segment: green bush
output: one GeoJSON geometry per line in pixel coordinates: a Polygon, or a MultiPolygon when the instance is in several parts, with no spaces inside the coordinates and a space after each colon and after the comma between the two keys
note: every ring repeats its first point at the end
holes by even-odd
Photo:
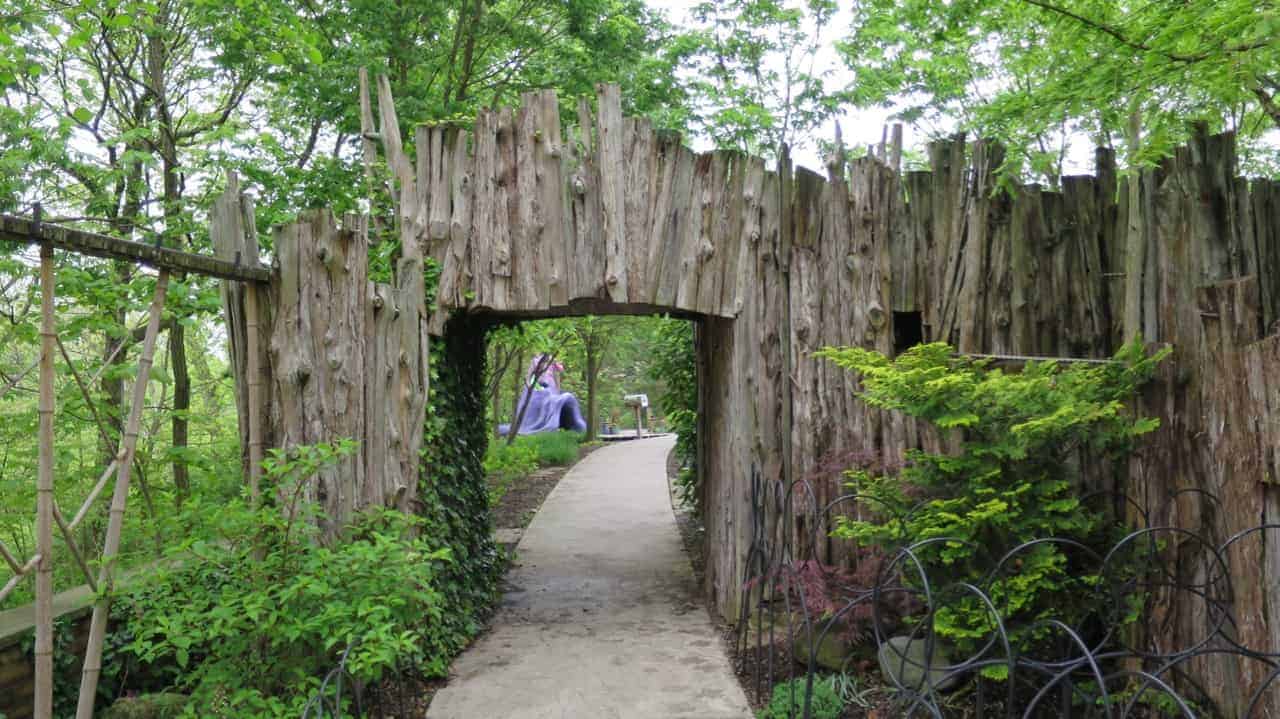
{"type": "Polygon", "coordinates": [[[512,483],[536,470],[539,464],[537,448],[518,440],[510,446],[504,442],[491,442],[486,453],[483,465],[485,475],[489,480],[489,502],[491,506],[496,505],[502,498],[512,483]]]}
{"type": "Polygon", "coordinates": [[[571,465],[578,460],[581,435],[570,431],[558,430],[558,431],[518,436],[513,446],[523,446],[532,448],[535,452],[537,464],[542,467],[571,465]]]}
{"type": "MultiPolygon", "coordinates": [[[[804,707],[807,677],[799,677],[790,681],[775,685],[773,691],[770,703],[756,714],[759,719],[794,719],[804,716],[804,707]]],[[[839,719],[844,709],[845,702],[837,691],[832,680],[828,678],[814,677],[809,707],[809,718],[814,719],[839,719]]]]}
{"type": "MultiPolygon", "coordinates": [[[[958,451],[947,455],[909,450],[905,469],[890,475],[849,472],[854,490],[896,509],[875,521],[839,520],[833,535],[892,552],[901,546],[932,539],[951,539],[925,545],[916,552],[934,589],[968,583],[985,588],[1008,624],[1039,629],[1013,631],[1013,640],[1020,651],[1046,639],[1048,630],[1035,623],[1051,617],[1072,624],[1092,609],[1089,600],[1097,583],[1096,566],[1055,543],[1042,543],[1021,551],[999,576],[989,577],[995,561],[1027,541],[1062,537],[1101,547],[1110,546],[1106,518],[1082,505],[1075,458],[1082,454],[1097,462],[1122,461],[1142,435],[1159,426],[1155,419],[1137,417],[1123,406],[1168,352],[1147,356],[1137,341],[1121,350],[1113,363],[1059,365],[1052,362],[1028,362],[1021,372],[1005,373],[985,361],[960,358],[944,343],[920,345],[891,360],[876,352],[855,348],[827,349],[818,354],[860,375],[863,389],[859,396],[871,406],[919,417],[958,440],[958,451]]],[[[932,630],[967,654],[994,632],[994,617],[976,596],[964,591],[940,603],[932,617],[932,630]]],[[[1000,679],[1008,668],[1001,665],[983,673],[1000,679]]]]}
{"type": "Polygon", "coordinates": [[[346,444],[300,448],[293,458],[265,461],[267,493],[276,504],[253,510],[240,505],[192,506],[189,511],[211,514],[226,541],[216,543],[194,542],[179,549],[182,559],[121,597],[132,641],[121,649],[145,662],[171,662],[183,670],[177,687],[192,694],[187,715],[295,716],[348,646],[346,669],[359,681],[374,682],[394,667],[411,664],[430,676],[444,676],[449,658],[471,638],[440,621],[446,609],[439,583],[439,569],[450,562],[450,552],[413,530],[422,520],[391,510],[370,511],[328,547],[320,540],[315,507],[295,500],[303,481],[322,466],[353,448],[346,444]]]}
{"type": "Polygon", "coordinates": [[[696,438],[698,394],[693,322],[669,319],[660,326],[655,334],[649,373],[652,379],[662,382],[663,390],[656,402],[663,412],[668,429],[677,434],[676,455],[683,468],[675,481],[680,502],[699,514],[702,508],[698,505],[700,493],[697,483],[698,473],[696,465],[697,442],[696,438]]]}

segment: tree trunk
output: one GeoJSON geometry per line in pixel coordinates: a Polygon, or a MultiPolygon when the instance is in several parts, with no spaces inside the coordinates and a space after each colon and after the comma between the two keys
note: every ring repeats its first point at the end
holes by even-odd
{"type": "Polygon", "coordinates": [[[190,493],[189,472],[183,452],[188,445],[189,422],[188,417],[191,395],[187,357],[185,351],[185,329],[182,323],[175,320],[169,328],[169,351],[174,384],[174,401],[172,421],[172,444],[175,453],[172,467],[174,484],[176,492],[176,504],[179,509],[190,493]]]}
{"type": "Polygon", "coordinates": [[[598,408],[597,399],[597,390],[599,367],[599,360],[598,353],[594,348],[588,347],[586,353],[587,417],[587,440],[593,439],[598,430],[597,415],[598,408]]]}
{"type": "Polygon", "coordinates": [[[524,374],[524,353],[522,350],[517,357],[516,372],[513,373],[513,385],[514,395],[511,408],[512,423],[513,427],[511,431],[514,431],[514,424],[516,415],[520,407],[520,400],[524,386],[528,378],[524,374]]]}
{"type": "MultiPolygon", "coordinates": [[[[171,247],[179,242],[182,205],[182,194],[173,121],[167,99],[167,65],[170,53],[161,33],[153,32],[148,36],[147,73],[150,84],[149,91],[159,125],[159,152],[162,166],[163,194],[162,210],[164,219],[163,243],[171,247]]],[[[171,420],[171,437],[174,454],[173,475],[179,507],[189,492],[189,476],[185,456],[189,435],[190,380],[185,351],[185,331],[176,317],[169,329],[169,349],[174,385],[174,402],[171,420]]],[[[170,18],[166,8],[160,15],[158,25],[165,28],[170,18]]]]}

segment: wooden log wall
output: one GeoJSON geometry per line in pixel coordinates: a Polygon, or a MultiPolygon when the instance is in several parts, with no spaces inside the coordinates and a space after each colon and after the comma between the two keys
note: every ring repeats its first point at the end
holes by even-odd
{"type": "MultiPolygon", "coordinates": [[[[426,316],[423,310],[421,264],[400,268],[396,286],[368,280],[368,235],[365,217],[351,214],[339,220],[327,211],[313,211],[276,230],[273,242],[276,258],[272,281],[261,294],[256,323],[250,320],[245,288],[229,285],[224,290],[233,368],[237,381],[243,445],[248,449],[249,412],[260,413],[264,445],[287,450],[297,446],[352,438],[360,444],[356,453],[321,471],[302,495],[325,508],[324,531],[335,533],[360,509],[381,505],[410,511],[417,495],[428,380],[426,316]],[[256,329],[261,391],[250,393],[249,333],[256,329]],[[255,394],[261,398],[254,408],[248,402],[255,394]]],[[[257,258],[257,243],[247,199],[233,186],[214,204],[212,234],[219,253],[227,257],[257,258]]]]}
{"type": "MultiPolygon", "coordinates": [[[[1122,491],[1149,515],[1150,524],[1187,528],[1217,547],[1235,534],[1280,519],[1280,339],[1276,334],[1280,288],[1280,183],[1237,178],[1232,135],[1209,136],[1202,131],[1161,165],[1119,180],[1111,152],[1098,151],[1096,177],[1064,177],[1060,192],[1025,185],[991,196],[989,182],[1000,151],[979,141],[966,151],[962,137],[931,146],[931,171],[907,173],[902,182],[906,203],[896,216],[891,249],[893,311],[921,314],[924,339],[945,341],[972,353],[1104,358],[1139,331],[1149,343],[1173,346],[1174,354],[1138,402],[1138,410],[1161,419],[1161,428],[1143,444],[1123,477],[1091,476],[1097,487],[1122,491]],[[1126,318],[1126,297],[1133,303],[1134,314],[1126,318]]],[[[1225,599],[1235,621],[1234,640],[1260,652],[1280,650],[1280,529],[1248,535],[1226,554],[1235,593],[1225,599]]],[[[1214,626],[1215,613],[1200,596],[1167,588],[1153,596],[1142,642],[1163,652],[1192,647],[1214,626]]],[[[1191,662],[1191,676],[1228,716],[1237,716],[1268,673],[1262,662],[1212,655],[1191,662]]],[[[1165,559],[1182,581],[1203,586],[1218,574],[1210,546],[1169,538],[1165,559]]],[[[920,441],[889,431],[882,444],[891,454],[920,441]]],[[[1280,715],[1280,700],[1273,691],[1266,716],[1280,715]]]]}
{"type": "MultiPolygon", "coordinates": [[[[402,245],[433,257],[442,268],[432,331],[456,311],[531,318],[578,312],[669,312],[698,319],[702,454],[708,543],[707,592],[724,618],[737,619],[751,530],[751,478],[816,478],[819,502],[838,496],[838,476],[822,478],[823,459],[849,452],[884,453],[892,463],[907,447],[939,444],[913,424],[858,403],[854,378],[809,356],[824,345],[856,345],[892,353],[896,336],[946,341],[970,353],[1103,358],[1140,330],[1148,342],[1173,344],[1176,353],[1139,404],[1164,422],[1124,477],[1101,478],[1153,511],[1178,489],[1203,488],[1220,500],[1184,496],[1162,520],[1204,529],[1217,539],[1280,515],[1280,340],[1271,335],[1280,316],[1280,183],[1238,179],[1232,137],[1201,134],[1163,165],[1121,179],[1111,151],[1098,151],[1096,176],[1063,178],[1061,189],[996,187],[1002,148],[957,137],[929,147],[930,170],[900,175],[885,158],[833,159],[823,175],[730,152],[695,153],[641,119],[623,118],[617,87],[599,86],[595,104],[579,101],[574,124],[565,123],[553,92],[526,93],[518,109],[482,110],[473,127],[423,126],[415,131],[415,164],[404,155],[388,87],[381,82],[378,103],[402,245]]],[[[262,321],[269,338],[269,446],[375,431],[405,450],[425,383],[395,359],[424,346],[406,290],[371,286],[364,275],[365,228],[360,220],[316,213],[276,235],[280,277],[262,321]]],[[[1233,597],[1242,643],[1280,647],[1280,531],[1255,537],[1255,551],[1232,549],[1232,572],[1261,582],[1233,597]]],[[[371,488],[363,501],[386,501],[403,487],[413,493],[409,463],[365,461],[334,472],[371,488]]],[[[1196,667],[1228,706],[1261,680],[1257,670],[1227,659],[1196,667]]],[[[1192,637],[1206,619],[1188,600],[1174,597],[1150,630],[1150,642],[1192,637]]],[[[1172,545],[1170,561],[1182,571],[1204,571],[1204,561],[1172,545]]]]}

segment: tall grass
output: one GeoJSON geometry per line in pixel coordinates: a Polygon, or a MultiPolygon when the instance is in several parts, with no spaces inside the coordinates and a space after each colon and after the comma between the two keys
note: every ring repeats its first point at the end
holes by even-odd
{"type": "Polygon", "coordinates": [[[558,431],[519,436],[514,444],[530,447],[536,451],[538,464],[542,467],[570,465],[577,461],[579,454],[579,446],[582,437],[580,433],[562,430],[558,431]]]}

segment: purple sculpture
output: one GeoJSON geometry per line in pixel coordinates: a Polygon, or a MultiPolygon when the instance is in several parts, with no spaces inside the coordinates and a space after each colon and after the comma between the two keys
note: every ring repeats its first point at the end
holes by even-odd
{"type": "MultiPolygon", "coordinates": [[[[517,433],[523,435],[560,430],[586,431],[587,425],[582,415],[578,401],[572,393],[562,392],[560,388],[559,375],[565,368],[558,362],[551,362],[539,376],[534,376],[540,364],[546,364],[545,355],[537,355],[533,359],[527,374],[527,386],[522,395],[517,410],[527,402],[528,406],[517,433]]],[[[498,434],[504,436],[510,432],[510,424],[499,425],[498,434]]]]}

